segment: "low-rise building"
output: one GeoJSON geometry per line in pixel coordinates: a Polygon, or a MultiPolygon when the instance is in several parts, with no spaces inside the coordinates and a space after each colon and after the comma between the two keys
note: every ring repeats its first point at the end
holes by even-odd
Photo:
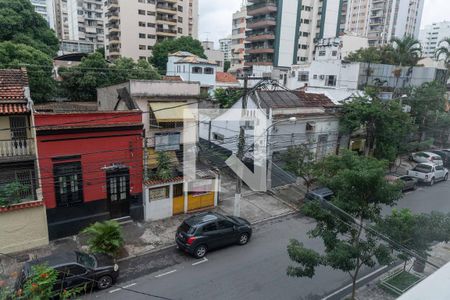
{"type": "Polygon", "coordinates": [[[217,71],[222,72],[224,71],[225,53],[221,50],[216,50],[214,47],[214,42],[212,41],[203,41],[202,44],[204,51],[204,53],[209,61],[214,62],[216,63],[217,67],[217,71]]]}
{"type": "Polygon", "coordinates": [[[42,190],[47,213],[49,236],[53,239],[75,234],[92,223],[100,220],[128,218],[143,220],[142,188],[143,176],[143,129],[141,111],[135,110],[126,112],[114,111],[98,111],[92,106],[85,107],[81,104],[76,105],[70,103],[37,105],[35,116],[38,154],[42,185],[42,190]]]}
{"type": "Polygon", "coordinates": [[[32,109],[33,103],[30,97],[30,93],[27,73],[25,69],[12,70],[0,70],[0,228],[0,253],[7,253],[24,250],[48,244],[48,237],[45,208],[43,204],[39,182],[41,178],[38,171],[39,164],[36,155],[35,138],[32,109]]]}

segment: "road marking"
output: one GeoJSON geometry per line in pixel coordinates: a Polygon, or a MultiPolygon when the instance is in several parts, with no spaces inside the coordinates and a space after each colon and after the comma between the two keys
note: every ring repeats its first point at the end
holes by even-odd
{"type": "Polygon", "coordinates": [[[192,266],[194,266],[208,261],[209,260],[205,257],[204,256],[203,260],[195,262],[196,263],[192,263],[192,266]]]}
{"type": "Polygon", "coordinates": [[[111,293],[117,292],[121,290],[121,288],[119,288],[115,289],[108,292],[111,293]]]}
{"type": "Polygon", "coordinates": [[[116,289],[109,291],[109,293],[114,293],[120,291],[120,290],[128,288],[136,285],[138,283],[132,283],[125,286],[121,287],[120,287],[116,289]]]}
{"type": "Polygon", "coordinates": [[[131,284],[121,287],[123,288],[128,288],[136,285],[138,283],[131,283],[131,284]]]}
{"type": "MultiPolygon", "coordinates": [[[[371,276],[387,268],[387,266],[384,266],[372,272],[361,278],[356,281],[356,283],[358,283],[363,280],[370,277],[371,276]]],[[[352,284],[350,284],[338,290],[327,296],[323,298],[322,299],[322,300],[326,300],[329,299],[339,293],[352,286],[352,284]]]]}
{"type": "Polygon", "coordinates": [[[158,278],[163,276],[168,275],[177,271],[178,270],[172,270],[170,271],[169,271],[165,273],[160,274],[155,276],[155,278],[158,278]]]}

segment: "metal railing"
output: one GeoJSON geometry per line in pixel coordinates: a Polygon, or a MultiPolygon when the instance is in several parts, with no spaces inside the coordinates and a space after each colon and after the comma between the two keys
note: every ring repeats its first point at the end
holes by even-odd
{"type": "Polygon", "coordinates": [[[27,156],[34,155],[34,147],[33,140],[29,139],[17,139],[15,140],[11,140],[1,141],[0,139],[0,158],[12,157],[27,156]]]}

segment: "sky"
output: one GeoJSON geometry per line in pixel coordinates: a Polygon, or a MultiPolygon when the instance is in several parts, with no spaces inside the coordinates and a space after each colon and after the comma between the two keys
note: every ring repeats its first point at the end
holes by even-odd
{"type": "MultiPolygon", "coordinates": [[[[199,40],[213,40],[218,48],[218,40],[231,34],[231,30],[232,14],[240,8],[242,0],[199,0],[199,12],[200,16],[199,25],[199,40]]],[[[446,20],[450,20],[450,0],[425,0],[425,3],[421,26],[422,27],[429,24],[446,20]]]]}

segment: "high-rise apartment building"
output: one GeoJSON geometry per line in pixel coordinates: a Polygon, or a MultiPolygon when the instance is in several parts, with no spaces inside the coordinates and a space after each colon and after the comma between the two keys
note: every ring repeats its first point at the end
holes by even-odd
{"type": "Polygon", "coordinates": [[[345,31],[369,38],[369,45],[374,46],[388,44],[393,37],[411,36],[418,38],[423,9],[424,0],[345,0],[347,9],[346,14],[345,31]]]}
{"type": "Polygon", "coordinates": [[[244,64],[245,46],[244,46],[246,35],[245,36],[246,26],[246,21],[247,13],[246,2],[244,2],[239,11],[236,11],[232,16],[232,25],[231,46],[230,44],[231,52],[231,62],[229,72],[234,73],[243,73],[244,64]]]}
{"type": "Polygon", "coordinates": [[[423,53],[422,51],[422,56],[434,58],[436,50],[439,46],[440,41],[446,38],[450,37],[450,21],[443,21],[445,22],[434,23],[430,25],[426,25],[424,29],[420,30],[419,38],[420,44],[421,42],[423,53]]]}
{"type": "Polygon", "coordinates": [[[142,59],[147,59],[151,56],[151,52],[156,42],[178,37],[183,36],[196,36],[198,28],[198,0],[138,0],[134,1],[126,0],[106,0],[104,10],[105,15],[106,53],[106,57],[113,60],[120,57],[129,57],[135,60],[142,59]]]}
{"type": "Polygon", "coordinates": [[[220,51],[224,53],[224,60],[227,61],[231,61],[231,37],[227,37],[219,40],[219,47],[220,51]]]}
{"type": "Polygon", "coordinates": [[[336,37],[340,30],[340,23],[339,19],[341,6],[341,0],[305,0],[301,1],[295,0],[249,0],[247,8],[247,38],[245,63],[247,67],[258,66],[288,67],[299,62],[306,62],[312,60],[314,48],[314,44],[318,39],[336,37]]]}
{"type": "Polygon", "coordinates": [[[54,15],[54,11],[53,0],[31,0],[31,3],[34,7],[36,12],[42,16],[48,23],[50,27],[50,28],[55,29],[55,25],[54,20],[55,20],[54,15]]]}
{"type": "Polygon", "coordinates": [[[55,14],[55,27],[57,35],[61,42],[61,50],[63,53],[72,52],[92,52],[99,48],[104,48],[104,32],[103,9],[103,0],[54,0],[55,14]]]}

